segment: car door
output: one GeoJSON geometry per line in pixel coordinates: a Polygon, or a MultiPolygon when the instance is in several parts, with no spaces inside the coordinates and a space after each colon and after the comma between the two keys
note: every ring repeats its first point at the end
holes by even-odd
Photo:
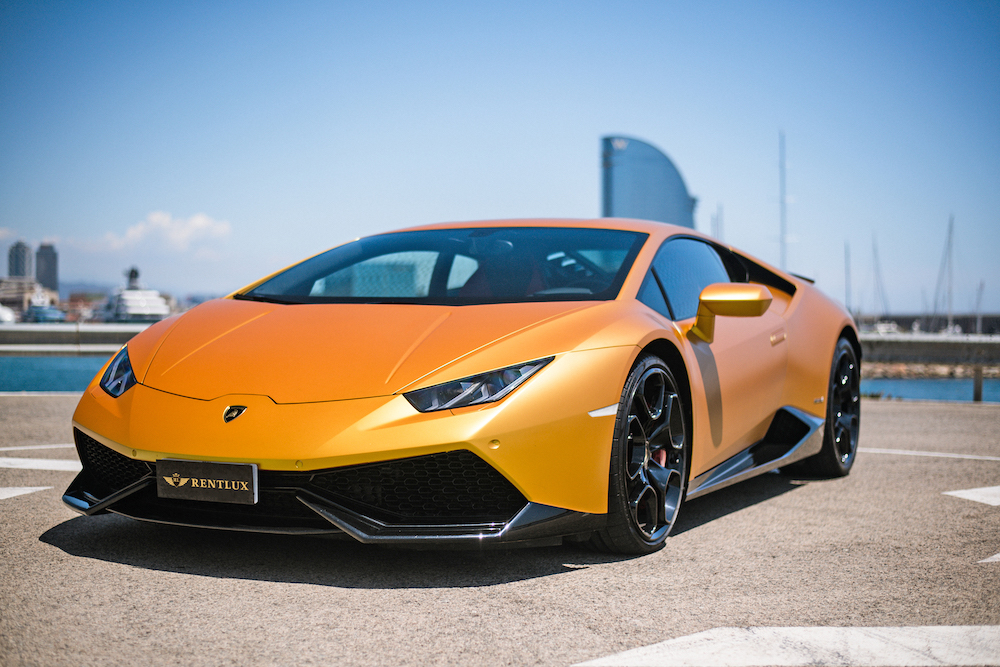
{"type": "MultiPolygon", "coordinates": [[[[784,385],[787,357],[783,319],[770,308],[764,315],[757,317],[716,317],[714,341],[710,344],[692,335],[687,337],[695,354],[704,383],[713,451],[699,452],[703,470],[717,465],[763,437],[778,406],[784,385]]],[[[713,283],[746,282],[746,273],[728,252],[700,239],[676,236],[663,243],[652,265],[652,271],[664,294],[670,318],[689,330],[696,316],[701,290],[713,283]]]]}

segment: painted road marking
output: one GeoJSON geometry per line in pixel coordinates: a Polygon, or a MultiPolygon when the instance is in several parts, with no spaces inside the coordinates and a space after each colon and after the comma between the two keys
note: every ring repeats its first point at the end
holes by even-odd
{"type": "Polygon", "coordinates": [[[7,499],[53,488],[54,487],[0,487],[0,500],[7,499]]]}
{"type": "Polygon", "coordinates": [[[979,561],[979,563],[983,563],[1000,562],[1000,554],[996,554],[996,555],[990,557],[986,559],[979,561]]]}
{"type": "Polygon", "coordinates": [[[48,445],[19,446],[11,447],[0,447],[0,451],[34,450],[46,449],[69,448],[76,447],[72,444],[52,444],[48,445]]]}
{"type": "Polygon", "coordinates": [[[77,460],[59,459],[41,459],[6,457],[0,457],[0,468],[43,470],[67,471],[79,472],[82,468],[82,464],[77,460]]]}
{"type": "Polygon", "coordinates": [[[943,492],[943,495],[953,496],[993,506],[1000,506],[1000,485],[993,487],[986,487],[971,489],[943,492]]]}
{"type": "Polygon", "coordinates": [[[864,453],[889,454],[949,458],[990,461],[1000,461],[1000,457],[975,455],[933,452],[921,451],[874,448],[858,448],[858,451],[864,453]]]}
{"type": "Polygon", "coordinates": [[[577,667],[673,667],[677,666],[756,667],[769,665],[792,667],[811,665],[871,667],[890,667],[902,665],[921,667],[983,665],[1000,667],[1000,626],[928,626],[924,627],[836,627],[778,627],[718,628],[582,663],[577,667]]]}

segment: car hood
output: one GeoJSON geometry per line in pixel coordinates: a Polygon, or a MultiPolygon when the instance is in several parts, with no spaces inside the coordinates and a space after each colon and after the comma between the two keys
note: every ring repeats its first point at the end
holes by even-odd
{"type": "MultiPolygon", "coordinates": [[[[226,299],[204,303],[167,325],[152,328],[140,336],[160,337],[157,342],[148,338],[129,345],[141,358],[132,359],[138,380],[146,386],[177,395],[205,400],[232,394],[266,395],[278,403],[300,403],[384,396],[396,393],[435,371],[518,333],[577,311],[594,307],[596,303],[560,302],[455,307],[418,305],[362,304],[283,305],[226,299]]],[[[528,360],[533,351],[525,349],[526,358],[511,358],[505,364],[528,360]]]]}

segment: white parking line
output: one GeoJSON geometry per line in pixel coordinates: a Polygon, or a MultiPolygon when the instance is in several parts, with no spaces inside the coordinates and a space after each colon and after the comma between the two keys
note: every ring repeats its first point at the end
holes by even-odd
{"type": "Polygon", "coordinates": [[[947,453],[907,450],[888,449],[880,448],[858,448],[858,452],[864,453],[885,454],[949,458],[990,461],[1000,461],[1000,457],[962,454],[947,453]]]}
{"type": "Polygon", "coordinates": [[[990,557],[983,560],[979,561],[979,563],[985,563],[1000,562],[1000,554],[996,554],[996,555],[990,557]]]}
{"type": "Polygon", "coordinates": [[[72,448],[76,446],[72,444],[52,444],[48,445],[17,446],[13,447],[0,447],[0,451],[36,450],[45,449],[72,448]]]}
{"type": "Polygon", "coordinates": [[[54,487],[0,487],[0,500],[7,499],[53,488],[54,487]]]}
{"type": "Polygon", "coordinates": [[[1000,506],[1000,485],[993,487],[986,487],[971,489],[943,492],[943,495],[953,496],[993,506],[1000,506]]]}
{"type": "Polygon", "coordinates": [[[983,665],[1000,667],[1000,626],[928,626],[924,627],[778,627],[718,628],[582,663],[577,667],[693,667],[702,666],[725,667],[756,667],[768,665],[795,667],[810,665],[873,667],[890,667],[902,665],[921,667],[983,665]]]}
{"type": "Polygon", "coordinates": [[[0,457],[0,468],[42,470],[65,471],[72,471],[77,472],[82,469],[82,464],[77,460],[61,459],[40,459],[28,458],[0,457]]]}

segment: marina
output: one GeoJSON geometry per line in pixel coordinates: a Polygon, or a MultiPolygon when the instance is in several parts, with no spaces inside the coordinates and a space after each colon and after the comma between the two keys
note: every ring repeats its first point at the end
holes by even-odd
{"type": "MultiPolygon", "coordinates": [[[[104,355],[70,356],[0,356],[0,392],[82,392],[112,354],[114,350],[104,355]]],[[[862,378],[861,389],[863,396],[885,400],[905,400],[972,402],[974,378],[862,378]]],[[[1000,378],[986,378],[983,382],[983,403],[1000,403],[1000,378]]]]}

